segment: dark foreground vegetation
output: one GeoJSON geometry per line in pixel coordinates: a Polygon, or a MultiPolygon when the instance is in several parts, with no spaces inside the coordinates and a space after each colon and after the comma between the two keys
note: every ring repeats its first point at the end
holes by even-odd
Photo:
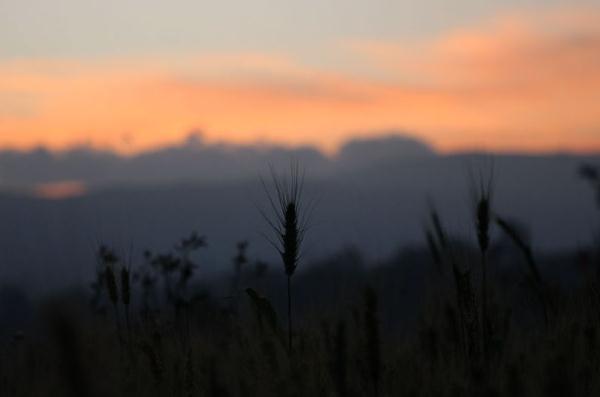
{"type": "MultiPolygon", "coordinates": [[[[425,228],[423,247],[403,251],[383,264],[366,264],[356,249],[350,248],[302,272],[296,270],[301,259],[303,237],[310,206],[302,205],[302,178],[294,167],[289,184],[277,178],[269,212],[264,213],[274,232],[272,242],[281,255],[282,264],[270,264],[248,260],[248,242],[240,242],[232,259],[230,276],[204,283],[194,277],[200,253],[207,241],[195,232],[175,245],[170,253],[145,252],[143,263],[131,263],[128,253],[118,253],[104,246],[97,249],[98,274],[89,291],[67,293],[40,304],[31,318],[22,321],[23,329],[0,329],[0,396],[14,396],[468,396],[588,396],[600,394],[600,257],[593,247],[560,256],[537,256],[519,224],[493,210],[493,184],[481,181],[472,184],[473,242],[459,241],[445,231],[443,216],[432,207],[425,228]]],[[[580,174],[597,189],[600,180],[594,167],[583,167],[580,174]]]]}

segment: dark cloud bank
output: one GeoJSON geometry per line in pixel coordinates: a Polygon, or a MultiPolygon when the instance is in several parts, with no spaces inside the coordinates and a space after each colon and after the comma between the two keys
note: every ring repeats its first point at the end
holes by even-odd
{"type": "Polygon", "coordinates": [[[131,157],[83,148],[56,154],[42,149],[29,152],[0,151],[0,181],[4,192],[0,196],[0,278],[5,282],[29,284],[42,289],[87,281],[94,270],[94,251],[101,242],[112,244],[122,251],[167,248],[194,229],[207,237],[209,246],[203,253],[201,274],[212,274],[222,269],[229,271],[236,241],[247,239],[251,245],[250,253],[254,258],[275,259],[273,251],[261,233],[269,231],[257,208],[268,206],[259,178],[269,176],[268,163],[285,172],[291,158],[297,159],[307,171],[306,196],[318,200],[306,246],[306,262],[322,257],[349,246],[356,246],[369,258],[384,258],[396,250],[422,243],[423,223],[431,200],[439,208],[451,231],[472,239],[472,218],[469,212],[469,174],[486,174],[494,163],[494,208],[500,213],[515,219],[530,229],[535,248],[541,251],[558,251],[588,245],[593,236],[598,217],[592,190],[576,174],[581,163],[600,163],[600,156],[563,154],[543,155],[465,153],[448,155],[437,154],[426,144],[413,139],[391,135],[387,138],[350,141],[331,159],[312,147],[294,149],[206,144],[196,136],[180,145],[131,157]],[[37,184],[66,180],[83,182],[89,190],[84,196],[61,200],[44,200],[25,193],[37,184]]]}

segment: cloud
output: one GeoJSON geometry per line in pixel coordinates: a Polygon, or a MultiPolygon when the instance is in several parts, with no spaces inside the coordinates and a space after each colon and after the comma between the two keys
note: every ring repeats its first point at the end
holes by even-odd
{"type": "Polygon", "coordinates": [[[135,152],[180,141],[190,130],[201,128],[209,142],[224,141],[238,143],[262,141],[291,145],[314,144],[331,151],[358,131],[401,130],[414,132],[442,151],[481,147],[492,150],[600,150],[600,10],[562,9],[505,14],[476,26],[448,32],[438,37],[415,42],[351,41],[336,49],[341,55],[350,48],[354,64],[367,66],[372,72],[363,74],[340,68],[335,71],[318,69],[284,55],[255,53],[103,60],[25,60],[0,63],[0,146],[31,147],[38,144],[56,148],[80,144],[115,148],[123,152],[135,152]]]}
{"type": "Polygon", "coordinates": [[[549,81],[568,82],[581,74],[572,72],[591,72],[585,77],[598,79],[597,67],[600,61],[600,9],[580,10],[557,9],[545,12],[523,12],[499,16],[477,26],[456,30],[426,41],[405,43],[385,41],[354,41],[346,44],[348,48],[366,57],[377,66],[397,78],[419,79],[424,84],[448,86],[467,86],[473,88],[496,86],[545,84],[549,81]]]}
{"type": "Polygon", "coordinates": [[[453,107],[458,119],[451,120],[440,129],[447,133],[461,127],[465,131],[463,143],[470,141],[493,147],[516,146],[547,148],[598,149],[600,140],[600,16],[599,9],[578,10],[558,9],[543,13],[525,12],[498,17],[480,26],[448,33],[433,40],[417,43],[379,42],[358,41],[348,44],[352,50],[363,56],[390,79],[401,85],[415,84],[439,99],[439,108],[443,110],[453,107]]]}

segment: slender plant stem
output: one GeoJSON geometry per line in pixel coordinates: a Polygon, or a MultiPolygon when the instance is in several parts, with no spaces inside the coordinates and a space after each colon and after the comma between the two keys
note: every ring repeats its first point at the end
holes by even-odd
{"type": "Polygon", "coordinates": [[[288,350],[291,355],[292,349],[292,307],[291,286],[291,276],[288,275],[287,279],[288,289],[287,287],[288,297],[288,350]]]}
{"type": "Polygon", "coordinates": [[[115,314],[115,318],[117,334],[119,342],[121,353],[122,355],[123,353],[123,348],[124,342],[122,333],[122,329],[120,319],[120,312],[117,303],[114,303],[113,306],[115,314]]]}
{"type": "Polygon", "coordinates": [[[487,282],[487,256],[485,251],[482,251],[481,255],[482,277],[481,295],[482,309],[482,333],[483,355],[484,365],[487,366],[488,360],[488,342],[489,332],[488,315],[487,282]]]}

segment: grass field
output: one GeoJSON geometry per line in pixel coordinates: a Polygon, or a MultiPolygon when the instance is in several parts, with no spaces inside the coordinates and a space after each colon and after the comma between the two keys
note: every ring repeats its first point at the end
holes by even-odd
{"type": "MultiPolygon", "coordinates": [[[[232,254],[231,272],[208,286],[195,276],[198,254],[206,244],[205,238],[196,232],[178,242],[169,253],[146,252],[144,263],[131,263],[126,256],[101,246],[97,251],[98,273],[89,290],[68,292],[36,304],[34,313],[23,330],[3,329],[0,356],[0,396],[499,396],[591,396],[600,393],[600,296],[599,259],[594,247],[557,258],[538,256],[519,226],[493,210],[493,184],[475,182],[472,194],[473,241],[459,241],[445,231],[442,214],[431,208],[422,246],[407,250],[377,266],[365,262],[358,251],[351,248],[302,272],[302,241],[310,208],[301,201],[302,177],[294,167],[288,182],[275,176],[274,196],[264,215],[273,228],[272,243],[281,255],[281,263],[252,262],[246,257],[248,242],[240,242],[232,254]]],[[[594,186],[599,186],[595,168],[584,166],[581,174],[594,186]]]]}

